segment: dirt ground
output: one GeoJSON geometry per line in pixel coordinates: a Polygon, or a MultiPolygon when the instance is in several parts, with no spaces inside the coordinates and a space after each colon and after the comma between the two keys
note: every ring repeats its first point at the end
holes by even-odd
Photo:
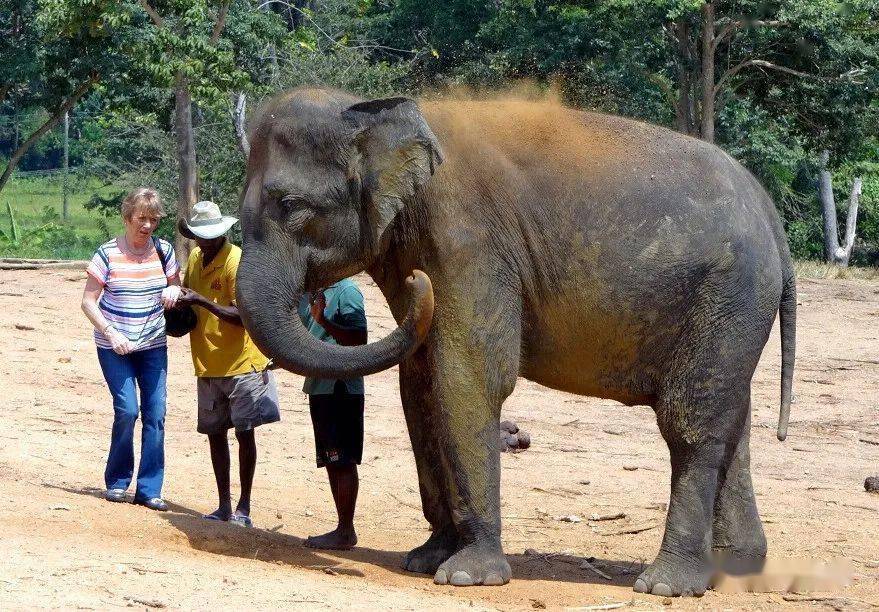
{"type": "MultiPolygon", "coordinates": [[[[0,272],[0,391],[3,401],[0,423],[0,608],[110,608],[127,606],[210,609],[247,608],[413,609],[426,607],[511,609],[601,606],[629,601],[629,609],[879,608],[879,496],[863,491],[864,478],[879,473],[879,283],[853,280],[801,280],[795,396],[788,442],[775,440],[779,390],[779,338],[773,332],[755,378],[752,451],[755,486],[772,558],[851,561],[855,570],[850,585],[808,600],[780,593],[707,593],[703,598],[669,600],[636,594],[630,589],[643,562],[650,562],[659,548],[670,479],[667,453],[650,410],[561,393],[521,380],[503,413],[532,434],[532,449],[502,456],[503,543],[513,568],[513,583],[501,588],[434,587],[430,578],[401,571],[403,553],[424,541],[429,533],[421,513],[414,463],[399,400],[396,368],[367,379],[367,430],[357,522],[360,546],[346,553],[315,552],[301,547],[302,537],[331,529],[335,517],[325,474],[314,467],[312,434],[301,377],[279,372],[283,421],[258,430],[259,454],[253,504],[254,530],[207,522],[199,517],[217,506],[206,440],[195,432],[195,385],[187,340],[170,339],[169,399],[166,426],[166,479],[163,493],[173,511],[159,514],[130,504],[109,504],[100,497],[113,410],[95,356],[90,327],[78,307],[85,276],[79,271],[0,272]],[[594,522],[588,516],[621,513],[625,519],[594,522]],[[583,559],[594,557],[593,566],[610,578],[580,567],[583,559]],[[582,522],[558,521],[572,514],[582,522]]],[[[371,339],[387,334],[394,324],[377,288],[366,278],[358,278],[367,300],[371,339]]]]}

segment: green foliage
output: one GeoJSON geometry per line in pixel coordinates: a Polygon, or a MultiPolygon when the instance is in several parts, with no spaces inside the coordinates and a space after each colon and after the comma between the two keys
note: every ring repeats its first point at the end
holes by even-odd
{"type": "MultiPolygon", "coordinates": [[[[514,81],[527,80],[545,90],[555,86],[567,103],[674,126],[683,74],[699,75],[703,0],[452,0],[432,3],[419,0],[298,0],[266,6],[247,0],[230,0],[223,30],[212,40],[222,0],[153,0],[149,3],[163,21],[157,26],[138,0],[0,0],[0,82],[15,85],[0,103],[0,158],[10,156],[17,124],[23,136],[33,131],[74,88],[94,73],[101,77],[92,94],[82,99],[71,119],[71,158],[82,176],[96,177],[101,183],[78,182],[77,195],[91,201],[83,216],[89,231],[71,222],[75,234],[96,241],[113,230],[122,194],[141,184],[157,188],[171,213],[177,198],[176,155],[173,134],[174,88],[179,76],[186,79],[194,100],[193,113],[201,197],[216,200],[225,212],[236,213],[245,169],[231,121],[232,98],[244,91],[251,111],[277,90],[304,85],[331,85],[368,98],[399,94],[413,95],[460,85],[481,89],[507,89],[514,81]],[[686,29],[692,56],[684,59],[676,28],[686,29]]],[[[751,169],[775,199],[796,257],[821,257],[822,225],[815,185],[817,152],[829,148],[841,227],[852,180],[863,177],[858,232],[858,258],[879,251],[879,28],[879,0],[715,0],[716,32],[725,35],[716,47],[716,142],[751,169]]],[[[60,140],[57,129],[38,143],[20,165],[26,169],[58,167],[60,140]]],[[[26,212],[15,199],[16,216],[28,230],[60,221],[40,206],[26,212]]],[[[80,247],[67,230],[46,230],[39,247],[74,251],[80,247]]],[[[695,114],[699,112],[701,81],[690,84],[695,114]]],[[[173,213],[159,227],[166,237],[173,236],[173,213]]],[[[20,189],[23,179],[15,179],[7,189],[20,189]]]]}
{"type": "MultiPolygon", "coordinates": [[[[715,56],[716,142],[753,171],[774,197],[789,233],[792,249],[800,257],[819,257],[823,249],[821,215],[816,196],[814,159],[821,148],[830,148],[838,185],[851,185],[852,174],[846,168],[857,166],[865,179],[859,228],[861,249],[879,249],[875,236],[875,167],[865,165],[865,145],[879,130],[879,4],[879,0],[776,0],[714,0],[715,33],[720,36],[715,56]]],[[[544,85],[554,83],[569,104],[631,116],[670,126],[674,124],[683,73],[691,74],[693,107],[698,114],[701,100],[700,41],[704,0],[608,0],[601,2],[566,0],[500,0],[490,3],[468,0],[427,4],[410,0],[387,0],[370,4],[366,21],[383,44],[417,50],[410,79],[414,87],[437,87],[459,83],[477,87],[503,87],[512,79],[528,79],[544,85]],[[691,58],[683,56],[676,28],[686,28],[691,58]]],[[[839,193],[840,215],[844,218],[847,193],[839,193]]]]}
{"type": "Polygon", "coordinates": [[[7,210],[10,220],[10,227],[8,232],[0,229],[0,252],[8,252],[18,254],[25,252],[39,252],[48,251],[60,257],[68,256],[76,246],[84,246],[73,228],[61,225],[57,216],[45,221],[40,225],[22,232],[19,228],[11,203],[7,202],[7,210]]]}
{"type": "Polygon", "coordinates": [[[119,200],[116,201],[115,214],[106,218],[85,209],[84,205],[91,193],[103,193],[107,190],[94,180],[80,178],[71,181],[70,215],[66,223],[60,220],[61,190],[61,179],[56,175],[34,177],[14,177],[0,195],[0,256],[7,257],[58,258],[86,259],[92,255],[95,247],[121,231],[122,225],[118,213],[119,200]],[[18,239],[11,239],[11,224],[14,219],[18,239]]]}
{"type": "Polygon", "coordinates": [[[18,244],[19,240],[19,234],[17,225],[11,203],[7,202],[7,209],[10,220],[10,227],[8,233],[0,229],[0,238],[11,244],[18,244]]]}

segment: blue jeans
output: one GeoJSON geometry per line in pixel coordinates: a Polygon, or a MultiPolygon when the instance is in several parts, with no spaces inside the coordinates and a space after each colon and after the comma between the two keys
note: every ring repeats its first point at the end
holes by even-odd
{"type": "Polygon", "coordinates": [[[162,347],[120,355],[109,349],[97,348],[98,359],[113,400],[114,416],[110,448],[105,474],[106,489],[127,489],[132,479],[134,463],[133,437],[135,424],[139,411],[142,418],[142,433],[141,458],[138,470],[135,500],[142,501],[161,496],[164,471],[164,425],[166,405],[167,348],[162,347]],[[138,407],[137,387],[140,391],[140,407],[138,407]]]}

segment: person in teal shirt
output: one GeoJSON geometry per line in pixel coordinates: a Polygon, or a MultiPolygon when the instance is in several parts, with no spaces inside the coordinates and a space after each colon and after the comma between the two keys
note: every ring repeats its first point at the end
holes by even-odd
{"type": "MultiPolygon", "coordinates": [[[[356,545],[357,541],[353,520],[359,486],[358,467],[362,459],[364,427],[364,386],[362,377],[343,380],[309,378],[305,380],[303,391],[308,395],[315,440],[317,466],[326,468],[338,516],[338,525],[332,532],[306,538],[305,545],[312,548],[346,550],[356,545]]],[[[367,325],[363,296],[355,283],[350,279],[345,279],[321,291],[304,295],[298,307],[299,316],[309,332],[321,341],[347,346],[367,344],[367,325]]]]}

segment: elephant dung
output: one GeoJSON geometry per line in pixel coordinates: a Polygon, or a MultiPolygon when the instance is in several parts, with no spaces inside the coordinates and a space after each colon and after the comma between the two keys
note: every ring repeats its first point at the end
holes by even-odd
{"type": "Polygon", "coordinates": [[[518,426],[514,422],[510,421],[501,421],[500,424],[500,430],[503,432],[507,432],[511,434],[516,434],[519,430],[518,426]]]}

